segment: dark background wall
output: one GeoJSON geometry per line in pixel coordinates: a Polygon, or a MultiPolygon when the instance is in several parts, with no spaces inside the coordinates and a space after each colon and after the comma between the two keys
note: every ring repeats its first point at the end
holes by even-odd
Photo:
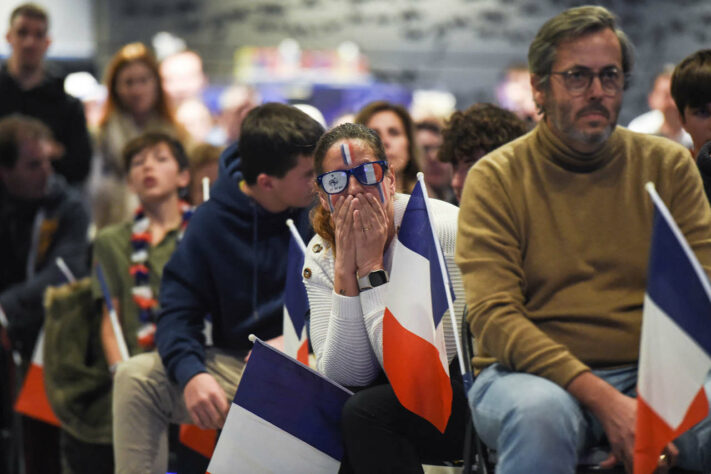
{"type": "MultiPolygon", "coordinates": [[[[381,81],[396,82],[414,88],[447,89],[456,95],[458,109],[478,101],[494,101],[494,86],[510,63],[525,61],[528,45],[543,22],[567,7],[590,3],[570,0],[198,0],[94,0],[98,63],[100,70],[114,51],[124,43],[137,40],[148,42],[157,31],[169,31],[184,38],[189,46],[203,56],[206,69],[213,81],[227,83],[231,80],[233,55],[236,48],[243,45],[274,46],[285,37],[295,38],[304,49],[333,49],[344,40],[355,41],[369,59],[374,76],[381,81]]],[[[695,50],[711,46],[711,0],[607,0],[594,3],[606,6],[618,15],[621,25],[637,47],[637,60],[632,87],[627,92],[621,118],[622,124],[646,109],[646,93],[653,75],[666,63],[675,63],[695,50]]]]}

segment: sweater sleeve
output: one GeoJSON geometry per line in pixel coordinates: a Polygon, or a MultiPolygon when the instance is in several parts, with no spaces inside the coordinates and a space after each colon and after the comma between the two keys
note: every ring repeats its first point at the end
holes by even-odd
{"type": "Polygon", "coordinates": [[[588,368],[564,346],[556,342],[539,329],[528,317],[524,294],[526,281],[522,263],[525,246],[507,190],[491,161],[477,163],[470,171],[465,184],[459,218],[459,227],[456,248],[456,261],[461,271],[466,294],[468,311],[467,319],[476,338],[479,353],[475,363],[479,368],[495,361],[513,370],[539,375],[563,386],[588,368]]]}
{"type": "Polygon", "coordinates": [[[360,298],[342,296],[335,293],[331,282],[333,277],[333,261],[329,258],[324,258],[324,254],[330,255],[330,250],[326,250],[318,256],[309,250],[305,260],[305,268],[310,270],[312,276],[304,280],[308,296],[311,313],[310,322],[310,336],[317,363],[317,369],[328,377],[339,383],[349,386],[366,386],[376,378],[380,370],[377,359],[371,347],[369,335],[366,329],[360,298]]]}
{"type": "Polygon", "coordinates": [[[672,160],[673,166],[673,171],[667,175],[669,186],[657,190],[669,207],[674,219],[699,260],[707,275],[711,278],[711,208],[706,198],[702,180],[695,163],[686,150],[680,150],[678,157],[672,160]],[[666,194],[671,191],[670,195],[666,194]]]}
{"type": "Polygon", "coordinates": [[[206,372],[203,328],[207,305],[201,291],[201,283],[210,279],[205,270],[205,264],[200,257],[201,253],[197,240],[190,237],[198,234],[188,232],[167,264],[164,268],[159,296],[161,311],[157,322],[156,341],[157,348],[170,379],[176,382],[182,389],[192,377],[200,373],[206,372]]]}

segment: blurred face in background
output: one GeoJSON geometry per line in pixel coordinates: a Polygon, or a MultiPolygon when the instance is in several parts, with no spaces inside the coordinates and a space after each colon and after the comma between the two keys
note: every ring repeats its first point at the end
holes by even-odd
{"type": "Polygon", "coordinates": [[[33,71],[40,67],[46,52],[50,44],[50,41],[47,35],[47,23],[41,19],[23,15],[18,15],[12,22],[10,27],[6,35],[6,38],[12,49],[12,60],[21,71],[33,71]]]}
{"type": "Polygon", "coordinates": [[[43,198],[47,193],[49,179],[52,173],[52,142],[45,139],[26,139],[21,141],[18,158],[13,168],[4,168],[0,165],[0,179],[10,195],[20,199],[31,200],[37,200],[43,198]]]}
{"type": "Polygon", "coordinates": [[[405,128],[398,115],[394,111],[386,110],[374,114],[366,124],[367,127],[376,131],[380,137],[385,149],[389,164],[394,173],[398,174],[404,169],[410,159],[408,151],[409,144],[405,128]]]}
{"type": "Polygon", "coordinates": [[[124,66],[117,74],[115,85],[120,104],[123,110],[130,114],[139,121],[144,119],[155,109],[158,99],[158,80],[148,66],[140,61],[133,61],[124,66]]]}
{"type": "Polygon", "coordinates": [[[452,164],[442,162],[437,158],[438,152],[443,140],[441,134],[428,129],[421,129],[416,132],[416,140],[418,145],[422,151],[422,156],[424,157],[423,166],[423,170],[425,181],[427,185],[437,189],[443,188],[449,185],[452,175],[452,164]]]}
{"type": "Polygon", "coordinates": [[[188,170],[180,170],[179,164],[166,143],[160,143],[143,149],[132,158],[128,174],[128,183],[132,190],[136,193],[143,204],[159,202],[174,195],[176,197],[180,188],[186,187],[189,183],[190,176],[188,170]]]}
{"type": "Polygon", "coordinates": [[[487,153],[483,150],[478,150],[473,156],[459,157],[454,164],[451,185],[459,202],[461,202],[462,193],[466,178],[469,170],[480,158],[487,153]]]}

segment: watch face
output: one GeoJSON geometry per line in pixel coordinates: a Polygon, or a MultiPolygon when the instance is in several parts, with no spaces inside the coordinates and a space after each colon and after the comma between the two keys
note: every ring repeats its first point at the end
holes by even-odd
{"type": "Polygon", "coordinates": [[[387,273],[383,270],[379,270],[370,273],[368,275],[370,283],[373,287],[380,286],[388,281],[387,273]]]}

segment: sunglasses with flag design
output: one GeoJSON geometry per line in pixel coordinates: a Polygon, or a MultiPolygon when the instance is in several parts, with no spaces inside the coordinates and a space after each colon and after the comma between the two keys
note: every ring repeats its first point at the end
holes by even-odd
{"type": "Polygon", "coordinates": [[[320,175],[316,178],[319,186],[329,195],[341,193],[347,188],[349,179],[352,174],[360,184],[370,186],[374,186],[382,182],[389,165],[386,161],[375,161],[373,162],[367,162],[350,169],[336,170],[324,173],[320,175]]]}

